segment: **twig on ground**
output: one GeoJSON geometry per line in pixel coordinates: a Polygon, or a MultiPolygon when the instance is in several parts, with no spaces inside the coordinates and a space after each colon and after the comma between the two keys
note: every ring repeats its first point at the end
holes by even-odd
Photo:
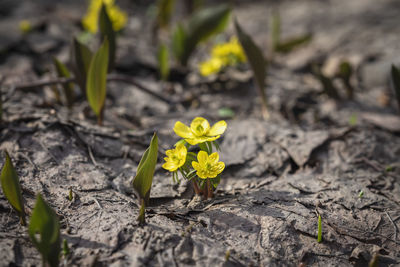
{"type": "MultiPolygon", "coordinates": [[[[118,74],[111,74],[107,76],[107,81],[122,82],[130,84],[134,86],[141,91],[146,93],[168,104],[175,104],[175,102],[165,97],[160,94],[149,89],[132,77],[130,76],[118,74]]],[[[53,85],[58,84],[64,84],[72,82],[76,82],[76,78],[58,78],[54,79],[49,79],[36,81],[17,85],[12,86],[19,90],[26,91],[35,88],[53,85]]]]}
{"type": "Polygon", "coordinates": [[[397,226],[387,211],[385,211],[385,213],[389,219],[392,224],[393,224],[394,228],[394,240],[397,240],[397,236],[398,228],[397,226]]]}

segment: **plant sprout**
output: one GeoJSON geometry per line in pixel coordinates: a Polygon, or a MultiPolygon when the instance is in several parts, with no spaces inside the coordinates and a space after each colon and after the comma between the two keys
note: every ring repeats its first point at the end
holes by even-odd
{"type": "Polygon", "coordinates": [[[320,243],[322,242],[322,222],[321,215],[318,215],[318,233],[317,242],[320,243]]]}
{"type": "Polygon", "coordinates": [[[36,203],[31,216],[28,231],[30,237],[33,243],[38,250],[42,256],[42,262],[45,267],[47,263],[51,267],[57,267],[59,263],[59,255],[61,250],[60,227],[58,217],[51,207],[45,202],[40,194],[38,194],[36,199],[36,203]]]}
{"type": "Polygon", "coordinates": [[[187,27],[185,27],[180,23],[177,25],[173,34],[172,41],[173,51],[176,58],[182,66],[186,66],[190,57],[198,45],[200,43],[205,41],[212,36],[224,30],[229,20],[231,10],[228,5],[223,4],[221,5],[200,10],[193,14],[188,22],[187,27]]]}
{"type": "Polygon", "coordinates": [[[395,95],[398,103],[399,109],[399,113],[400,111],[400,70],[394,65],[392,65],[391,72],[394,89],[395,91],[395,95]]]}
{"type": "MultiPolygon", "coordinates": [[[[63,84],[63,86],[64,94],[67,106],[70,108],[72,107],[74,100],[74,85],[71,81],[70,83],[67,83],[63,84]]],[[[59,77],[69,78],[71,77],[70,72],[69,72],[67,67],[56,58],[53,58],[53,62],[55,66],[59,77]]]]}
{"type": "Polygon", "coordinates": [[[6,160],[2,169],[0,177],[2,189],[5,196],[13,208],[18,214],[20,218],[21,225],[25,226],[26,224],[25,215],[24,204],[22,196],[19,178],[12,163],[11,159],[7,151],[5,151],[6,160]]]}
{"type": "Polygon", "coordinates": [[[158,50],[157,57],[159,69],[160,76],[163,81],[166,81],[168,78],[170,70],[169,67],[169,54],[167,46],[163,44],[161,44],[158,50]]]}
{"type": "Polygon", "coordinates": [[[243,31],[237,20],[235,20],[235,27],[237,35],[242,46],[244,50],[250,66],[253,72],[257,87],[261,97],[262,105],[262,113],[264,118],[268,118],[269,116],[266,94],[264,90],[265,84],[265,80],[267,68],[267,62],[263,54],[260,49],[255,43],[249,35],[243,31]]]}
{"type": "Polygon", "coordinates": [[[108,62],[108,52],[109,46],[106,38],[102,45],[93,57],[90,64],[88,72],[86,84],[86,88],[87,98],[90,106],[96,115],[98,119],[98,124],[102,125],[104,113],[104,107],[106,95],[107,78],[108,62]]]}
{"type": "Polygon", "coordinates": [[[138,195],[141,207],[140,208],[138,219],[140,225],[145,225],[145,208],[149,203],[151,187],[158,156],[158,138],[156,133],[154,133],[149,148],[147,148],[140,161],[138,166],[136,175],[132,183],[134,188],[138,195]]]}
{"type": "Polygon", "coordinates": [[[190,127],[179,121],[175,123],[174,132],[183,139],[177,142],[174,148],[166,151],[165,163],[161,166],[165,169],[171,172],[174,182],[179,182],[179,174],[187,180],[191,180],[196,194],[204,194],[205,199],[212,198],[214,189],[219,183],[221,174],[225,167],[224,163],[219,161],[219,156],[218,152],[212,152],[213,148],[220,149],[215,140],[216,140],[225,132],[227,125],[225,121],[220,121],[216,123],[211,127],[208,121],[201,117],[196,117],[191,123],[190,127]],[[197,154],[193,152],[188,152],[191,146],[197,146],[200,150],[197,154]]]}
{"type": "Polygon", "coordinates": [[[115,0],[91,0],[87,12],[82,20],[82,24],[85,29],[90,32],[94,34],[98,31],[98,20],[100,13],[101,8],[103,4],[104,4],[110,17],[114,31],[119,31],[124,28],[127,22],[128,18],[127,14],[123,11],[115,4],[115,0]]]}

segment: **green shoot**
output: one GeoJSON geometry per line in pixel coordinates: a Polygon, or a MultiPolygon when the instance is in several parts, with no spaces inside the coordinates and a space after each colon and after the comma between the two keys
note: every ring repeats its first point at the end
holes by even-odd
{"type": "Polygon", "coordinates": [[[283,42],[280,42],[278,46],[276,47],[275,51],[282,53],[288,53],[290,52],[297,47],[310,42],[312,38],[312,34],[305,34],[300,36],[292,38],[291,38],[283,42]]]}
{"type": "Polygon", "coordinates": [[[369,263],[368,267],[378,267],[379,265],[379,253],[375,253],[371,259],[369,263]]]}
{"type": "Polygon", "coordinates": [[[225,262],[229,261],[231,252],[228,248],[228,250],[226,250],[225,257],[225,262]]]}
{"type": "Polygon", "coordinates": [[[362,198],[364,195],[364,191],[362,190],[361,189],[358,195],[359,198],[362,198]]]}
{"type": "Polygon", "coordinates": [[[262,108],[263,114],[262,112],[264,118],[268,118],[269,116],[267,100],[265,90],[265,80],[267,69],[267,63],[261,50],[255,43],[249,35],[243,31],[239,24],[237,20],[235,20],[235,26],[238,38],[244,50],[250,65],[253,72],[254,76],[261,99],[262,103],[262,108]]]}
{"type": "Polygon", "coordinates": [[[395,91],[395,93],[399,108],[399,113],[400,111],[400,70],[394,65],[392,65],[391,71],[393,84],[395,91]]]}
{"type": "Polygon", "coordinates": [[[1,172],[1,176],[0,177],[2,189],[5,196],[13,208],[18,214],[20,218],[21,225],[25,226],[26,224],[24,206],[21,189],[20,187],[19,178],[17,174],[7,151],[5,151],[6,160],[1,172]]]}
{"type": "Polygon", "coordinates": [[[322,242],[322,222],[321,215],[318,215],[318,231],[317,242],[320,243],[322,242]]]}
{"type": "Polygon", "coordinates": [[[320,67],[315,64],[312,67],[312,73],[320,82],[323,88],[324,93],[325,93],[330,97],[336,100],[339,100],[340,98],[338,91],[334,85],[332,79],[324,75],[321,70],[320,67]]]}
{"type": "Polygon", "coordinates": [[[59,263],[59,255],[61,250],[60,227],[59,221],[57,215],[49,205],[45,202],[40,194],[37,195],[36,203],[31,216],[30,221],[28,232],[31,239],[33,243],[38,250],[42,256],[42,260],[43,266],[46,266],[47,264],[52,267],[57,267],[59,263]]]}
{"type": "Polygon", "coordinates": [[[387,167],[386,165],[385,171],[388,172],[392,172],[393,170],[393,166],[389,165],[387,167]]]}
{"type": "Polygon", "coordinates": [[[145,224],[145,208],[149,203],[151,187],[158,155],[158,138],[156,133],[154,133],[150,145],[143,155],[138,166],[136,175],[133,181],[133,187],[137,193],[140,200],[141,207],[138,219],[140,225],[145,224]]]}
{"type": "Polygon", "coordinates": [[[98,119],[98,124],[102,126],[104,111],[104,107],[106,95],[107,76],[108,62],[108,52],[109,46],[106,38],[102,45],[93,57],[91,61],[88,73],[86,87],[87,98],[90,106],[96,115],[98,119]]]}
{"type": "Polygon", "coordinates": [[[113,28],[112,22],[108,14],[105,4],[103,2],[100,13],[99,21],[101,36],[102,40],[107,39],[108,41],[109,46],[108,59],[108,72],[112,72],[111,71],[114,67],[115,62],[116,46],[116,34],[113,28]]]}
{"type": "Polygon", "coordinates": [[[173,37],[174,41],[173,41],[175,49],[173,49],[176,57],[182,66],[187,66],[188,60],[199,43],[205,41],[212,36],[223,31],[227,25],[230,17],[231,10],[229,6],[222,3],[221,5],[200,10],[193,14],[189,21],[186,29],[183,29],[180,25],[175,31],[173,37]]]}
{"type": "Polygon", "coordinates": [[[159,0],[157,3],[157,24],[159,28],[167,28],[170,23],[173,9],[175,5],[175,0],[159,0]]]}
{"type": "Polygon", "coordinates": [[[169,55],[168,50],[166,45],[162,44],[161,45],[159,48],[157,56],[159,68],[160,75],[162,80],[165,81],[168,79],[170,69],[169,68],[169,55]]]}
{"type": "Polygon", "coordinates": [[[355,126],[357,125],[358,117],[356,113],[354,113],[350,116],[349,121],[349,125],[351,126],[355,126]]]}
{"type": "Polygon", "coordinates": [[[230,108],[224,107],[218,110],[218,116],[222,118],[233,118],[235,116],[235,112],[230,108]]]}
{"type": "MultiPolygon", "coordinates": [[[[71,81],[70,83],[67,83],[63,84],[64,93],[67,106],[70,108],[72,107],[74,100],[74,85],[71,81]]],[[[53,58],[53,62],[55,66],[59,77],[71,78],[69,77],[71,77],[70,72],[69,72],[67,67],[56,58],[53,58]]]]}
{"type": "Polygon", "coordinates": [[[69,249],[68,243],[66,239],[65,240],[64,238],[63,243],[62,253],[65,259],[66,258],[69,256],[70,252],[70,247],[69,249]]]}
{"type": "Polygon", "coordinates": [[[91,60],[92,60],[93,54],[89,48],[83,43],[78,40],[79,39],[74,38],[71,52],[72,56],[73,67],[72,69],[76,78],[78,84],[83,92],[86,92],[86,81],[89,68],[91,60]]]}
{"type": "Polygon", "coordinates": [[[73,193],[72,188],[69,188],[68,200],[71,201],[73,200],[73,193]]]}
{"type": "Polygon", "coordinates": [[[338,74],[339,78],[341,78],[343,82],[347,92],[347,98],[349,99],[353,99],[354,93],[354,89],[352,85],[351,84],[350,80],[353,73],[353,71],[352,67],[349,62],[345,61],[344,61],[340,63],[338,74]]]}

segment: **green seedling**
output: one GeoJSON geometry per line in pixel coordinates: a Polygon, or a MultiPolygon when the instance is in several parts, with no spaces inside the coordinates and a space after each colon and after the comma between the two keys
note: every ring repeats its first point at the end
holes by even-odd
{"type": "Polygon", "coordinates": [[[344,61],[340,63],[338,73],[338,77],[342,80],[345,87],[346,88],[347,96],[348,99],[353,99],[354,95],[354,89],[350,81],[353,74],[353,69],[350,63],[346,61],[344,61]]]}
{"type": "Polygon", "coordinates": [[[313,64],[312,67],[312,73],[320,82],[323,88],[324,93],[328,95],[330,97],[336,100],[340,100],[340,96],[336,87],[335,87],[331,78],[324,75],[321,70],[319,66],[315,64],[313,64]]]}
{"type": "Polygon", "coordinates": [[[113,28],[112,22],[108,14],[106,7],[104,3],[102,3],[102,5],[99,18],[99,23],[101,35],[101,39],[103,40],[107,39],[108,41],[108,72],[112,72],[111,71],[114,67],[115,62],[116,46],[116,34],[113,28]]]}
{"type": "Polygon", "coordinates": [[[86,88],[86,92],[88,101],[90,106],[96,115],[98,119],[98,124],[102,125],[104,113],[104,107],[106,96],[107,77],[108,61],[109,57],[108,54],[109,46],[106,38],[102,45],[92,58],[89,68],[87,77],[86,88]]]}
{"type": "Polygon", "coordinates": [[[358,117],[356,113],[355,113],[351,114],[351,115],[349,119],[349,125],[352,126],[356,126],[358,121],[358,117]]]}
{"type": "Polygon", "coordinates": [[[369,263],[368,267],[378,267],[379,265],[379,253],[375,253],[369,263]]]}
{"type": "Polygon", "coordinates": [[[228,23],[231,11],[230,6],[223,4],[218,6],[203,9],[194,13],[191,17],[186,28],[182,24],[178,24],[173,34],[173,49],[174,55],[178,61],[183,66],[187,66],[188,61],[194,50],[195,50],[199,43],[204,42],[212,36],[223,31],[228,23]]]}
{"type": "Polygon", "coordinates": [[[3,192],[8,201],[16,212],[17,212],[20,218],[20,223],[24,226],[26,225],[24,205],[21,189],[20,185],[19,178],[12,163],[11,159],[7,151],[4,152],[6,157],[4,165],[2,169],[0,179],[3,192]]]}
{"type": "Polygon", "coordinates": [[[358,195],[359,198],[362,198],[364,195],[364,191],[362,190],[361,189],[358,195]]]}
{"type": "Polygon", "coordinates": [[[225,258],[225,262],[228,262],[230,258],[231,251],[228,249],[227,251],[226,249],[225,258]]]}
{"type": "Polygon", "coordinates": [[[398,103],[399,109],[399,113],[400,111],[400,70],[394,65],[392,65],[391,72],[392,79],[393,85],[395,91],[395,95],[398,103]]]}
{"type": "Polygon", "coordinates": [[[322,222],[321,215],[318,215],[318,231],[317,242],[320,243],[322,242],[322,222]]]}
{"type": "MultiPolygon", "coordinates": [[[[63,84],[63,89],[66,102],[67,106],[70,108],[72,107],[74,100],[74,85],[72,82],[68,83],[63,84]]],[[[59,77],[68,78],[72,77],[67,67],[57,59],[53,57],[53,62],[56,68],[59,77]]]]}
{"type": "Polygon", "coordinates": [[[33,243],[38,250],[42,256],[42,260],[43,266],[57,267],[59,263],[59,257],[61,250],[60,227],[58,217],[51,207],[45,202],[40,194],[38,194],[36,199],[36,203],[32,213],[28,230],[29,235],[33,243]]]}
{"type": "Polygon", "coordinates": [[[312,34],[306,34],[290,38],[286,40],[282,41],[281,38],[281,22],[280,15],[278,11],[274,11],[271,18],[270,27],[270,33],[271,47],[274,52],[284,53],[288,53],[300,46],[310,42],[312,38],[312,34]]]}
{"type": "Polygon", "coordinates": [[[387,167],[386,165],[385,171],[388,172],[392,172],[393,170],[393,166],[389,165],[387,167]]]}
{"type": "Polygon", "coordinates": [[[261,98],[262,104],[262,113],[264,118],[268,118],[269,116],[268,108],[267,99],[265,91],[265,81],[267,70],[267,62],[261,50],[255,43],[249,35],[243,31],[239,24],[237,20],[235,20],[235,27],[238,38],[244,50],[251,68],[253,72],[254,78],[261,98]]]}
{"type": "Polygon", "coordinates": [[[137,170],[136,175],[132,183],[135,190],[139,198],[141,208],[140,208],[138,220],[140,225],[145,225],[145,208],[149,203],[151,187],[158,156],[158,138],[156,133],[154,133],[149,146],[143,155],[139,163],[137,170]]]}
{"type": "Polygon", "coordinates": [[[69,190],[68,196],[68,200],[71,201],[73,200],[73,192],[71,187],[69,190]]]}
{"type": "Polygon", "coordinates": [[[173,10],[175,5],[175,0],[158,0],[157,5],[157,16],[156,18],[158,27],[161,28],[167,28],[170,24],[171,19],[173,10]]]}
{"type": "Polygon", "coordinates": [[[63,243],[62,253],[65,259],[66,258],[70,255],[70,249],[68,245],[68,243],[66,239],[65,240],[64,238],[63,243]]]}
{"type": "Polygon", "coordinates": [[[201,117],[196,117],[191,123],[190,127],[179,121],[176,122],[173,130],[179,137],[183,138],[175,144],[175,148],[166,151],[165,163],[161,166],[172,173],[173,181],[179,183],[179,174],[186,180],[192,181],[195,193],[199,195],[203,194],[205,199],[213,197],[213,192],[220,182],[220,176],[225,167],[224,163],[219,161],[219,156],[218,152],[213,152],[213,146],[219,151],[219,146],[215,140],[217,139],[225,132],[227,125],[225,121],[220,121],[216,123],[211,127],[208,121],[201,117]],[[197,155],[193,152],[188,152],[191,146],[197,146],[200,150],[197,155]]]}
{"type": "Polygon", "coordinates": [[[170,70],[169,67],[169,53],[166,45],[162,44],[161,44],[158,51],[157,57],[158,61],[159,69],[160,76],[163,81],[166,81],[168,78],[170,70]]]}
{"type": "Polygon", "coordinates": [[[93,57],[93,53],[91,51],[85,44],[81,42],[76,38],[74,38],[73,41],[72,50],[71,55],[72,53],[72,64],[73,68],[72,69],[78,84],[83,92],[85,93],[86,91],[86,82],[90,64],[93,57]]]}

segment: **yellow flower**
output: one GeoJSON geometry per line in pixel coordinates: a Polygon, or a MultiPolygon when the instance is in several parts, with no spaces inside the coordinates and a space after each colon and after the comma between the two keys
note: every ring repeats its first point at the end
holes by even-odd
{"type": "Polygon", "coordinates": [[[182,144],[178,144],[175,149],[167,150],[166,153],[167,157],[163,158],[166,162],[162,165],[163,168],[172,172],[176,171],[179,168],[184,165],[184,164],[186,160],[187,151],[186,147],[182,144]]]}
{"type": "Polygon", "coordinates": [[[29,20],[21,20],[19,24],[19,28],[22,33],[24,34],[28,33],[32,30],[32,26],[29,20]]]}
{"type": "Polygon", "coordinates": [[[238,64],[246,61],[246,57],[241,45],[236,37],[232,37],[229,42],[215,45],[212,49],[211,54],[212,57],[210,59],[199,64],[199,68],[201,76],[208,76],[217,73],[224,68],[228,66],[234,66],[238,64]]]}
{"type": "Polygon", "coordinates": [[[222,59],[220,58],[211,58],[210,60],[202,62],[199,67],[201,75],[206,76],[208,76],[219,72],[224,66],[225,65],[222,59]]]}
{"type": "Polygon", "coordinates": [[[205,179],[210,178],[214,178],[224,170],[225,166],[224,162],[219,162],[219,155],[216,151],[210,155],[206,154],[208,153],[204,151],[199,151],[199,152],[197,156],[198,162],[194,161],[192,163],[193,168],[197,171],[196,173],[200,178],[205,179]]]}
{"type": "Polygon", "coordinates": [[[205,119],[201,117],[196,117],[191,123],[190,128],[181,122],[179,121],[176,122],[174,128],[174,132],[179,136],[185,139],[185,141],[192,145],[194,145],[208,141],[213,141],[219,138],[225,131],[227,127],[227,123],[222,120],[216,123],[210,128],[209,122],[205,119]]]}
{"type": "Polygon", "coordinates": [[[98,31],[98,20],[101,7],[103,2],[106,6],[107,12],[109,16],[115,31],[119,31],[126,25],[127,21],[127,14],[121,10],[118,6],[115,5],[115,0],[91,0],[86,14],[82,20],[83,27],[90,32],[95,33],[98,31]]]}

